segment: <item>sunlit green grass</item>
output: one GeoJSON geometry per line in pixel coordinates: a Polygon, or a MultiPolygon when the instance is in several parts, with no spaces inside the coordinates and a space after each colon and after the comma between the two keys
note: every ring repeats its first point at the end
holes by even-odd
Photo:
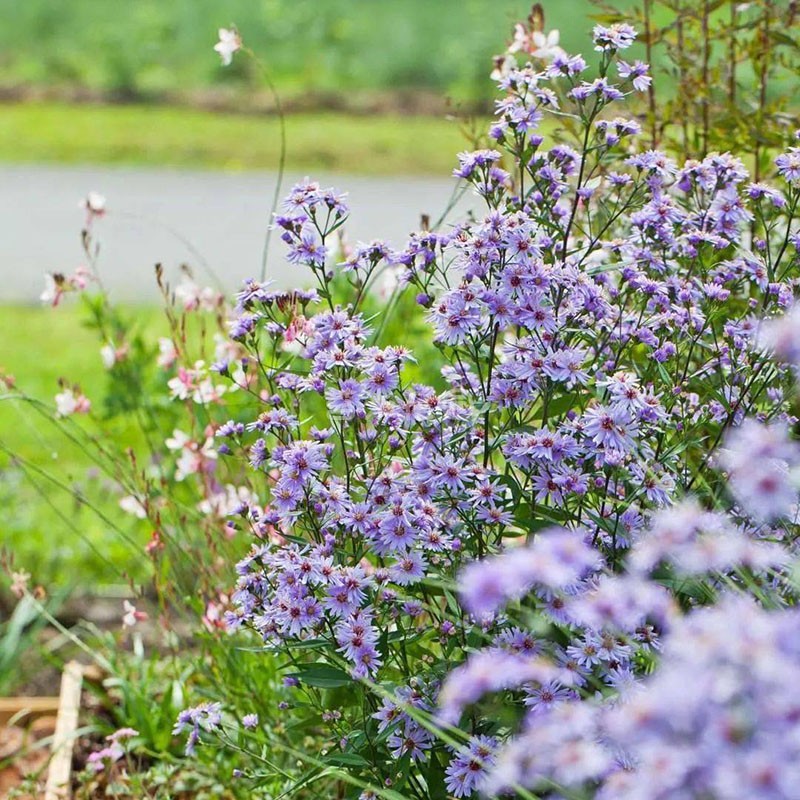
{"type": "MultiPolygon", "coordinates": [[[[155,106],[72,106],[60,104],[23,104],[0,107],[0,160],[13,163],[38,162],[144,165],[236,169],[277,169],[281,149],[278,118],[155,106]]],[[[454,164],[454,154],[470,145],[460,123],[443,117],[355,116],[321,113],[291,115],[286,119],[288,169],[337,171],[358,174],[449,174],[454,164]]]]}
{"type": "MultiPolygon", "coordinates": [[[[79,383],[89,398],[101,397],[107,377],[100,358],[97,335],[84,327],[77,307],[51,308],[3,306],[0,310],[0,370],[15,377],[18,388],[38,403],[8,399],[8,393],[0,392],[0,497],[3,512],[0,524],[0,546],[13,556],[16,565],[29,571],[35,580],[50,588],[65,587],[95,590],[137,574],[142,566],[146,531],[118,508],[119,495],[108,486],[85,446],[71,441],[54,421],[53,397],[59,390],[59,378],[79,383]],[[75,489],[90,496],[99,511],[114,521],[112,526],[87,507],[77,502],[71,492],[75,489]],[[133,542],[126,542],[113,527],[118,525],[133,542]]],[[[107,433],[120,453],[138,441],[136,430],[84,417],[79,422],[89,435],[107,433]]],[[[136,313],[154,338],[162,330],[157,309],[140,309],[136,313]]]]}

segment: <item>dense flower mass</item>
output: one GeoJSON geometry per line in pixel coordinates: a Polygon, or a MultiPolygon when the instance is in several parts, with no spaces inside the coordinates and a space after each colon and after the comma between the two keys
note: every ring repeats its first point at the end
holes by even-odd
{"type": "Polygon", "coordinates": [[[648,786],[650,798],[666,798],[683,794],[721,798],[789,798],[796,790],[800,757],[797,736],[798,697],[785,677],[795,673],[800,665],[800,621],[796,609],[767,613],[749,599],[727,596],[715,607],[699,610],[680,621],[664,646],[663,664],[651,681],[624,694],[620,703],[604,711],[601,722],[603,734],[618,754],[598,798],[639,798],[648,786]]]}
{"type": "MultiPolygon", "coordinates": [[[[637,146],[638,122],[617,112],[627,97],[650,86],[647,64],[619,59],[637,33],[625,24],[594,28],[597,69],[558,48],[557,37],[522,27],[495,73],[501,93],[488,148],[459,155],[455,175],[485,201],[485,211],[448,229],[421,229],[399,250],[377,241],[338,253],[339,233],[349,214],[344,197],[307,179],[294,187],[275,222],[293,263],[310,267],[317,290],[285,292],[251,280],[238,295],[227,344],[214,365],[179,365],[173,342],[160,347],[173,396],[190,404],[223,408],[233,389],[257,399],[255,415],[231,403],[232,418],[191,437],[177,429],[167,446],[177,455],[177,477],[215,484],[220,501],[207,507],[253,535],[254,547],[240,563],[225,623],[228,631],[246,631],[285,663],[297,716],[319,704],[338,760],[365,786],[363,797],[406,781],[418,796],[467,796],[526,788],[543,797],[561,797],[561,787],[601,797],[740,797],[788,797],[796,779],[797,705],[784,677],[798,668],[792,576],[800,460],[790,399],[800,350],[795,297],[800,239],[793,214],[800,199],[793,148],[775,161],[781,186],[753,183],[739,158],[718,152],[680,164],[667,154],[637,146]],[[441,359],[439,374],[426,382],[411,352],[385,341],[383,322],[364,307],[371,287],[386,273],[397,277],[388,309],[405,293],[415,297],[441,359]],[[579,129],[578,138],[543,136],[539,123],[550,113],[567,114],[579,129]],[[248,486],[217,485],[215,476],[223,460],[248,465],[248,486]]],[[[225,722],[214,704],[185,712],[177,728],[190,731],[189,748],[225,722]]]]}

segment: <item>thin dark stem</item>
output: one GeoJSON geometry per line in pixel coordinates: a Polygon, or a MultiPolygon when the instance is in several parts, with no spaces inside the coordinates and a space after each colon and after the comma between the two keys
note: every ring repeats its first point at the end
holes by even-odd
{"type": "MultiPolygon", "coordinates": [[[[647,62],[652,71],[653,60],[652,56],[653,52],[653,32],[651,16],[652,10],[652,0],[644,0],[644,20],[646,55],[647,62]]],[[[655,150],[658,146],[658,136],[656,102],[655,91],[655,85],[652,80],[648,88],[648,113],[651,132],[651,147],[655,150]]]]}
{"type": "MultiPolygon", "coordinates": [[[[678,8],[676,25],[677,33],[678,59],[678,79],[677,83],[680,87],[684,84],[685,72],[685,64],[683,12],[683,8],[678,8]]],[[[683,152],[688,155],[688,146],[689,138],[688,119],[685,96],[683,92],[679,92],[678,110],[681,121],[682,137],[683,140],[682,145],[683,152]]]]}
{"type": "Polygon", "coordinates": [[[709,73],[711,53],[710,28],[709,24],[710,18],[710,5],[709,0],[704,0],[702,15],[703,54],[702,69],[702,157],[706,156],[708,152],[710,128],[710,96],[709,73]]]}
{"type": "Polygon", "coordinates": [[[763,133],[764,121],[767,102],[767,86],[769,58],[771,11],[771,2],[765,3],[761,28],[759,34],[759,102],[756,120],[757,128],[755,134],[755,154],[754,178],[757,183],[761,176],[761,141],[763,133]]]}
{"type": "Polygon", "coordinates": [[[273,221],[281,196],[286,160],[287,148],[285,116],[279,94],[266,68],[252,50],[245,47],[245,51],[251,56],[259,68],[272,96],[279,121],[280,141],[280,152],[277,179],[267,227],[262,255],[260,281],[263,282],[266,278],[269,247],[273,228],[273,221]]]}

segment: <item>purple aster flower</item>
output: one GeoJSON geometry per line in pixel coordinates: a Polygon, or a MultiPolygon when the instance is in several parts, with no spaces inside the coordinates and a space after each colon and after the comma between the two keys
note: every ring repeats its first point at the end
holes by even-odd
{"type": "Polygon", "coordinates": [[[480,150],[472,152],[463,152],[458,154],[459,168],[453,171],[454,176],[466,179],[472,178],[477,169],[491,165],[500,160],[501,154],[495,150],[480,150]]]}
{"type": "Polygon", "coordinates": [[[633,43],[637,34],[635,30],[631,25],[624,23],[620,23],[609,26],[596,25],[593,30],[593,39],[595,43],[595,50],[600,51],[619,50],[629,48],[633,43]]]}
{"type": "Polygon", "coordinates": [[[306,228],[301,234],[299,240],[290,243],[287,259],[290,263],[302,263],[315,268],[324,267],[327,256],[327,249],[321,242],[316,232],[310,230],[306,228]]]}
{"type": "Polygon", "coordinates": [[[403,586],[407,586],[417,582],[424,578],[427,564],[423,556],[419,553],[412,551],[407,553],[389,569],[393,580],[397,584],[403,586]]]}
{"type": "Polygon", "coordinates": [[[335,627],[337,641],[340,650],[348,660],[355,662],[362,657],[364,653],[370,653],[378,638],[378,633],[372,623],[373,617],[370,611],[362,609],[354,612],[348,617],[339,621],[335,627]]]}
{"type": "Polygon", "coordinates": [[[789,183],[795,183],[800,182],[800,148],[792,147],[786,152],[780,155],[774,160],[779,174],[789,183]]]}
{"type": "Polygon", "coordinates": [[[425,756],[425,751],[432,747],[432,735],[427,731],[409,719],[401,730],[396,731],[387,739],[387,744],[393,756],[397,759],[407,755],[413,761],[422,761],[425,756]]]}
{"type": "Polygon", "coordinates": [[[563,686],[557,681],[540,685],[536,687],[529,687],[524,701],[526,706],[530,709],[528,720],[535,715],[550,712],[555,704],[568,700],[578,699],[578,694],[574,689],[563,686]]]}
{"type": "Polygon", "coordinates": [[[530,546],[517,548],[503,555],[470,564],[462,572],[459,578],[459,590],[461,601],[467,610],[476,617],[494,613],[509,601],[520,598],[536,584],[550,588],[562,587],[573,583],[598,565],[598,554],[582,540],[580,533],[556,529],[549,529],[541,532],[530,546]]]}
{"type": "Polygon", "coordinates": [[[364,386],[354,379],[346,379],[339,382],[338,388],[329,387],[326,391],[325,395],[328,406],[333,413],[340,415],[346,419],[365,416],[365,408],[362,400],[364,393],[364,386]]]}
{"type": "Polygon", "coordinates": [[[651,84],[652,80],[649,74],[649,65],[637,60],[633,65],[619,59],[617,63],[617,67],[620,77],[624,79],[630,79],[635,90],[641,92],[646,91],[651,84]]]}
{"type": "Polygon", "coordinates": [[[196,744],[199,742],[201,731],[212,732],[216,731],[221,723],[221,703],[204,703],[192,708],[186,709],[180,712],[173,730],[173,735],[179,735],[188,728],[190,732],[185,747],[185,753],[188,757],[196,754],[196,744]]]}
{"type": "Polygon", "coordinates": [[[498,745],[496,737],[482,736],[475,736],[470,739],[468,746],[458,750],[452,758],[445,771],[445,784],[449,793],[458,798],[470,796],[474,793],[480,791],[488,771],[493,765],[495,760],[494,756],[498,745]]]}
{"type": "Polygon", "coordinates": [[[499,651],[481,651],[469,657],[466,663],[451,672],[442,687],[439,697],[439,719],[452,724],[457,724],[464,710],[488,693],[517,687],[532,681],[544,683],[561,679],[561,670],[537,658],[499,651]]]}
{"type": "Polygon", "coordinates": [[[726,438],[725,447],[720,454],[720,462],[729,474],[731,488],[749,514],[762,521],[777,519],[792,512],[798,500],[798,491],[796,483],[791,474],[791,468],[800,465],[800,451],[795,442],[789,441],[788,432],[782,425],[767,426],[749,419],[739,427],[732,430],[726,438]]]}
{"type": "Polygon", "coordinates": [[[600,405],[595,405],[588,409],[583,416],[583,431],[600,447],[618,450],[625,452],[632,450],[634,446],[634,436],[637,431],[637,423],[631,417],[627,409],[618,406],[608,407],[600,405]]]}

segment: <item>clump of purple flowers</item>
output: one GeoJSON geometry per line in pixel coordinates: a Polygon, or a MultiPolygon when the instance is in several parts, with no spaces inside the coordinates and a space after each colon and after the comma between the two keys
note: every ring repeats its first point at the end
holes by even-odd
{"type": "Polygon", "coordinates": [[[644,786],[650,787],[652,798],[674,797],[681,793],[718,798],[752,797],[791,798],[797,784],[800,755],[797,733],[800,698],[788,677],[800,667],[800,620],[796,609],[767,613],[749,598],[727,596],[717,605],[685,616],[666,640],[661,667],[647,684],[624,695],[621,702],[602,713],[602,731],[618,754],[597,797],[621,799],[640,797],[644,786]]]}
{"type": "MultiPolygon", "coordinates": [[[[649,84],[648,65],[618,58],[637,35],[627,24],[595,28],[596,73],[583,58],[553,51],[552,58],[502,70],[491,148],[459,155],[455,174],[485,202],[485,211],[449,228],[414,232],[402,250],[374,241],[336,256],[336,236],[349,214],[343,197],[306,180],[294,188],[276,222],[293,263],[308,265],[319,286],[316,292],[281,293],[250,281],[239,296],[230,335],[249,355],[217,370],[255,395],[245,373],[258,370],[260,413],[218,426],[219,453],[251,466],[253,488],[268,504],[242,499],[232,513],[255,540],[251,553],[240,561],[226,628],[248,633],[287,667],[299,714],[323,711],[339,761],[368,786],[411,786],[417,796],[444,790],[459,798],[526,787],[551,798],[560,786],[608,797],[663,796],[733,797],[731,775],[778,798],[793,773],[776,770],[770,747],[789,759],[798,730],[790,704],[771,707],[781,676],[769,672],[771,652],[783,670],[794,669],[793,612],[769,608],[792,605],[798,451],[791,435],[794,372],[800,348],[793,302],[798,276],[800,182],[792,176],[793,149],[776,161],[781,188],[753,182],[736,156],[715,153],[679,164],[668,154],[637,147],[638,124],[615,109],[649,84]],[[394,299],[408,291],[426,318],[442,360],[438,376],[426,384],[405,347],[383,341],[381,321],[365,311],[365,301],[380,275],[395,276],[394,299]],[[572,115],[581,132],[575,141],[545,139],[538,126],[552,112],[572,115]],[[738,614],[757,630],[738,625],[736,642],[722,643],[725,621],[738,614]],[[678,687],[696,673],[695,692],[676,699],[678,687]],[[713,693],[707,713],[695,709],[702,693],[713,693]],[[760,667],[749,675],[743,665],[757,656],[760,667]]],[[[190,730],[187,750],[220,724],[220,708],[213,704],[184,712],[175,731],[190,730]]]]}

